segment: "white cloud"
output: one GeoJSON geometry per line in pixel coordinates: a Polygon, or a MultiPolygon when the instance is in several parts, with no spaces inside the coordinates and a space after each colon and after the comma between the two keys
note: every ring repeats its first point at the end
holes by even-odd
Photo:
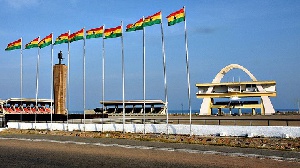
{"type": "Polygon", "coordinates": [[[25,7],[29,7],[38,5],[40,2],[40,0],[2,0],[6,3],[13,8],[18,9],[25,7]]]}

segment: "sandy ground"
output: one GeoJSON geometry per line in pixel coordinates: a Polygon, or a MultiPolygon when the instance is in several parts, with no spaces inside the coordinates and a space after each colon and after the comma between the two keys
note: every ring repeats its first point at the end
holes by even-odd
{"type": "Polygon", "coordinates": [[[1,167],[88,167],[176,167],[229,167],[273,167],[300,167],[300,161],[276,160],[276,157],[296,158],[300,157],[299,153],[288,151],[279,151],[252,149],[206,146],[200,145],[167,143],[131,140],[125,139],[99,138],[91,138],[71,136],[38,135],[34,134],[6,134],[0,136],[0,163],[1,167]],[[185,152],[181,150],[173,150],[175,149],[192,149],[195,151],[221,151],[221,154],[206,154],[194,152],[185,152]],[[273,155],[275,159],[260,157],[250,157],[257,153],[263,156],[273,155]],[[94,145],[99,144],[111,144],[109,145],[94,145]]]}

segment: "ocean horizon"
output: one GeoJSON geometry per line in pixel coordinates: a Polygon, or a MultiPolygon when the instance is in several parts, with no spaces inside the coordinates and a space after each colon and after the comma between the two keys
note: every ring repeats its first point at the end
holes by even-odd
{"type": "MultiPolygon", "coordinates": [[[[189,114],[189,110],[185,109],[181,110],[168,110],[169,114],[189,114]]],[[[294,109],[290,108],[292,109],[275,109],[275,112],[296,112],[300,110],[298,109],[294,109]]],[[[252,113],[252,109],[242,109],[242,114],[248,114],[252,113]]],[[[77,111],[70,111],[70,114],[83,114],[83,111],[81,110],[77,111]]],[[[195,114],[199,114],[200,110],[201,109],[195,109],[190,111],[192,112],[190,113],[195,114]]],[[[225,114],[229,114],[230,113],[229,109],[222,109],[222,110],[225,114]]],[[[238,114],[238,109],[232,109],[231,112],[233,114],[238,114]]],[[[218,111],[217,109],[213,109],[212,115],[214,115],[218,113],[218,111]]],[[[260,109],[256,109],[256,113],[259,114],[261,113],[261,111],[260,109]]]]}

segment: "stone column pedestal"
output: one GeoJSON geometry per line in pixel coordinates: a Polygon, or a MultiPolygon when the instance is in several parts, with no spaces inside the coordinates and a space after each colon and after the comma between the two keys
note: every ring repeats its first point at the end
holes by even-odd
{"type": "Polygon", "coordinates": [[[54,114],[67,114],[66,107],[66,99],[67,81],[67,66],[63,64],[55,64],[53,68],[53,76],[54,82],[53,80],[54,90],[54,108],[55,106],[54,114]]]}

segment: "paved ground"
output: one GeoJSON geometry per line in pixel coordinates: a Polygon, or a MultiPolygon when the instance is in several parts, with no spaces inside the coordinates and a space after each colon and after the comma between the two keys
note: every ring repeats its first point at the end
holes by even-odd
{"type": "Polygon", "coordinates": [[[300,152],[268,150],[214,146],[153,142],[122,139],[102,138],[87,138],[72,136],[65,136],[18,134],[2,134],[0,137],[0,161],[1,167],[90,167],[94,166],[101,167],[183,167],[276,167],[300,167],[300,152]]]}

